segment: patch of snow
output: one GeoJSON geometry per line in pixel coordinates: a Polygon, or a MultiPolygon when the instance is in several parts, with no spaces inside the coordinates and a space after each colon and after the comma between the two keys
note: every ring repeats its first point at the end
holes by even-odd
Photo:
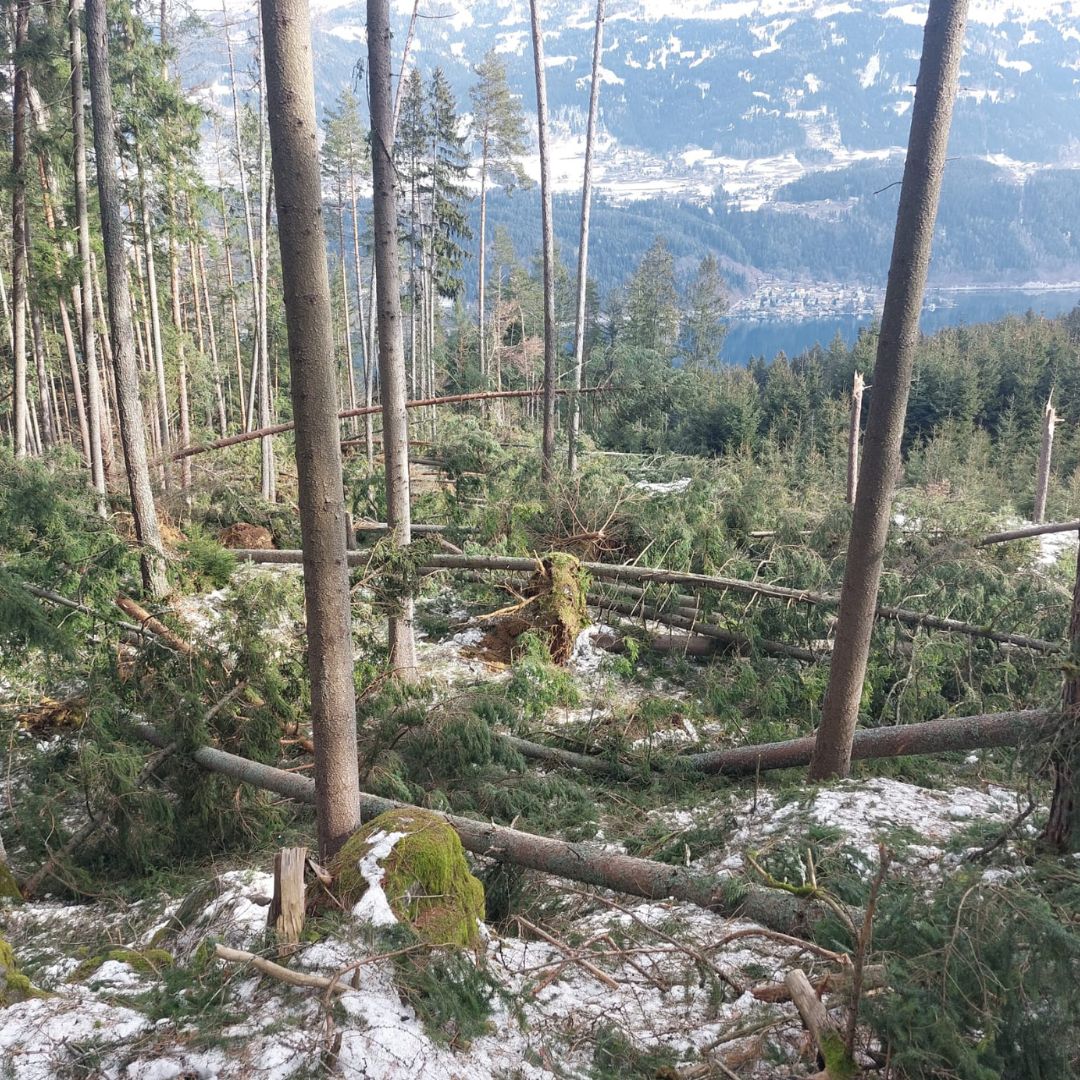
{"type": "Polygon", "coordinates": [[[398,921],[391,908],[382,885],[384,877],[383,861],[389,856],[396,843],[407,834],[398,832],[387,833],[381,830],[371,836],[369,850],[359,861],[357,868],[369,887],[353,908],[351,913],[357,919],[375,926],[395,925],[398,921]]]}
{"type": "Polygon", "coordinates": [[[666,482],[654,482],[640,481],[635,484],[635,488],[654,495],[661,495],[681,493],[687,490],[693,480],[688,477],[666,482]]]}
{"type": "Polygon", "coordinates": [[[604,636],[618,637],[618,632],[607,624],[600,623],[587,627],[579,633],[570,660],[571,668],[581,674],[589,674],[597,671],[609,654],[596,645],[596,638],[604,636]]]}
{"type": "Polygon", "coordinates": [[[864,68],[856,73],[859,77],[861,88],[867,89],[874,85],[877,80],[881,70],[881,56],[880,52],[876,52],[870,58],[864,68]]]}

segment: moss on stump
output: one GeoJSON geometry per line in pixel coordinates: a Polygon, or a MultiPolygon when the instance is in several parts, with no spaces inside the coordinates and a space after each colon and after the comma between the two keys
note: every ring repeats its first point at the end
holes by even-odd
{"type": "Polygon", "coordinates": [[[356,832],[337,853],[329,868],[334,878],[334,896],[349,908],[358,903],[366,894],[376,866],[382,873],[381,885],[390,909],[398,921],[409,924],[422,940],[432,945],[474,946],[479,939],[478,926],[484,915],[484,886],[471,874],[458,833],[439,815],[410,807],[384,812],[356,832]],[[395,835],[392,845],[384,856],[377,855],[395,835]]]}
{"type": "Polygon", "coordinates": [[[536,598],[529,616],[534,628],[542,634],[547,644],[553,661],[557,664],[566,664],[572,655],[580,632],[589,625],[586,603],[589,579],[578,558],[566,553],[548,553],[542,557],[538,570],[529,580],[524,593],[536,598]]]}
{"type": "Polygon", "coordinates": [[[28,977],[22,974],[18,969],[12,948],[5,939],[0,938],[0,1009],[28,999],[46,997],[45,992],[33,986],[28,977]]]}

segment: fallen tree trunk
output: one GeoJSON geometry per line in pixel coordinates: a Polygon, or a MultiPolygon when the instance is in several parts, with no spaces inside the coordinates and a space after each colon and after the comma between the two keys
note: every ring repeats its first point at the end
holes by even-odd
{"type": "MultiPolygon", "coordinates": [[[[607,581],[636,580],[758,595],[793,602],[833,607],[839,604],[839,596],[757,582],[633,565],[619,565],[584,562],[580,566],[596,579],[607,581]]],[[[950,632],[1048,653],[1062,652],[1063,644],[897,607],[882,606],[877,608],[877,616],[910,625],[950,632]]],[[[530,558],[475,555],[434,554],[425,559],[424,567],[431,570],[458,569],[534,573],[538,562],[530,558]]],[[[237,549],[232,552],[236,558],[256,562],[291,564],[301,562],[300,550],[280,551],[237,549]]],[[[350,565],[363,565],[365,552],[350,553],[350,565]]]]}
{"type": "MultiPolygon", "coordinates": [[[[728,917],[740,917],[777,931],[802,937],[812,937],[816,926],[831,912],[823,903],[779,890],[747,884],[740,878],[709,874],[616,853],[594,844],[572,843],[453,815],[440,814],[458,833],[465,848],[475,854],[591,885],[653,900],[674,899],[688,902],[728,917]]],[[[187,755],[201,767],[306,804],[315,803],[315,785],[311,779],[210,747],[199,747],[187,755]]],[[[404,808],[407,804],[361,793],[361,817],[365,822],[388,810],[404,808]]],[[[150,725],[138,722],[132,728],[142,739],[161,748],[167,745],[166,737],[150,725]]]]}
{"type": "MultiPolygon", "coordinates": [[[[853,760],[867,760],[1021,745],[1049,734],[1057,725],[1057,714],[1051,710],[1029,710],[941,719],[919,723],[856,730],[852,755],[853,760]]],[[[655,770],[743,776],[771,770],[807,766],[814,748],[814,735],[802,738],[761,745],[650,759],[648,765],[655,770]]],[[[634,767],[602,757],[549,746],[510,736],[504,736],[510,745],[525,757],[555,765],[563,765],[624,780],[635,772],[634,767]]]]}
{"type": "Polygon", "coordinates": [[[629,616],[642,618],[711,638],[741,651],[759,651],[772,655],[813,663],[819,658],[812,651],[803,647],[764,639],[753,639],[744,634],[725,630],[714,624],[682,613],[662,611],[631,601],[622,601],[589,593],[587,602],[592,606],[629,616]]]}
{"type": "MultiPolygon", "coordinates": [[[[250,441],[284,433],[293,429],[294,425],[291,421],[267,426],[199,445],[185,447],[173,453],[167,460],[177,460],[250,441]]],[[[415,408],[464,403],[479,400],[534,397],[542,395],[543,390],[517,390],[476,392],[407,401],[406,408],[415,408]]],[[[381,414],[381,404],[339,411],[338,420],[356,417],[381,414]]],[[[608,386],[582,388],[581,393],[594,393],[606,391],[608,386]]],[[[555,390],[558,395],[568,395],[568,390],[555,390]]]]}
{"type": "Polygon", "coordinates": [[[1080,520],[1068,521],[1070,522],[1039,524],[988,535],[983,537],[977,541],[975,546],[979,547],[992,545],[1009,541],[1043,535],[1068,532],[1080,532],[1080,520]]]}
{"type": "MultiPolygon", "coordinates": [[[[1057,714],[1051,710],[1028,710],[941,719],[919,723],[856,730],[851,759],[860,760],[931,754],[1018,745],[1045,735],[1057,724],[1057,714]]],[[[759,746],[694,754],[678,759],[678,767],[706,773],[730,775],[749,775],[761,771],[809,765],[816,736],[807,737],[759,746]]]]}

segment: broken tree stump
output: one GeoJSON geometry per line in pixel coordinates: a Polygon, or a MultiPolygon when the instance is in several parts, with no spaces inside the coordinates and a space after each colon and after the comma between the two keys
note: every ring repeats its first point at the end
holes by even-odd
{"type": "Polygon", "coordinates": [[[274,890],[266,924],[274,930],[278,944],[278,955],[282,957],[290,955],[300,940],[306,918],[306,899],[305,872],[308,861],[308,849],[304,847],[281,848],[275,855],[273,872],[274,880],[274,890]]]}
{"type": "Polygon", "coordinates": [[[829,1017],[828,1012],[806,975],[801,969],[794,969],[786,975],[784,984],[818,1050],[821,1059],[824,1063],[824,1076],[829,1080],[850,1080],[859,1070],[845,1044],[842,1034],[829,1017]]]}

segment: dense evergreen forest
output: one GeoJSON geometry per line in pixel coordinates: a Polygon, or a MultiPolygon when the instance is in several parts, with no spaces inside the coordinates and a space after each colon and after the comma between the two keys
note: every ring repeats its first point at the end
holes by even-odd
{"type": "Polygon", "coordinates": [[[368,0],[355,80],[320,109],[307,0],[263,0],[257,12],[209,14],[101,0],[59,6],[12,0],[6,5],[0,288],[0,1075],[14,1080],[343,1077],[982,1080],[1060,1080],[1080,1074],[1080,874],[1080,549],[1080,310],[919,334],[919,308],[932,274],[1075,263],[1074,174],[1044,169],[1021,186],[946,153],[965,40],[966,0],[929,0],[906,159],[809,176],[756,212],[654,199],[628,208],[591,196],[592,150],[618,8],[597,0],[581,103],[587,146],[580,198],[552,195],[543,3],[528,4],[536,102],[512,94],[501,52],[478,62],[466,101],[414,40],[421,4],[401,34],[386,0],[368,0]],[[800,355],[720,363],[726,313],[751,264],[820,280],[888,281],[881,319],[849,346],[839,336],[800,355]],[[204,108],[182,90],[179,60],[187,41],[219,35],[229,108],[204,108]],[[785,196],[831,204],[819,218],[786,215],[785,196]],[[522,167],[536,137],[540,189],[522,167]]]}

